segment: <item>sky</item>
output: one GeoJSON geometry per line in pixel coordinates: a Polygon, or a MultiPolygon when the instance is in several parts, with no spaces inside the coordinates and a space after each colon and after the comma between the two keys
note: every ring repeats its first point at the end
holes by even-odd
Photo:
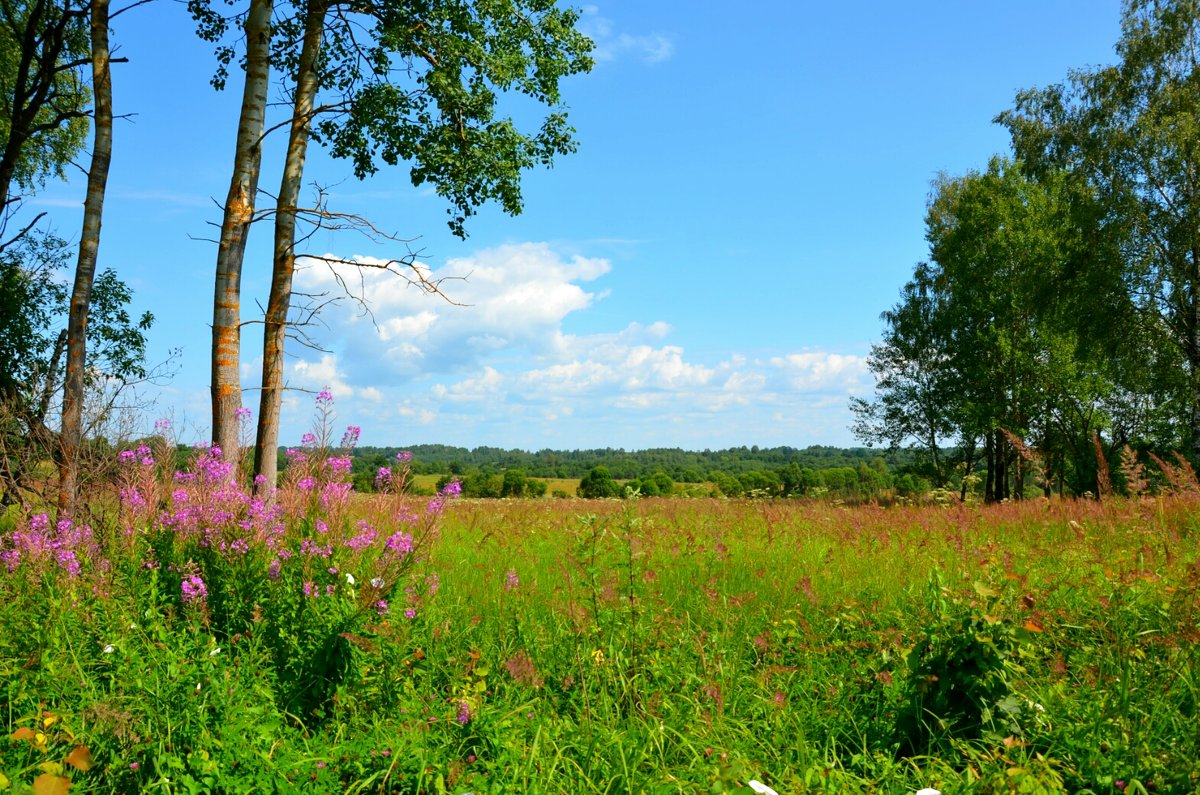
{"type": "MultiPolygon", "coordinates": [[[[353,232],[320,232],[301,252],[374,262],[416,252],[451,301],[423,295],[392,275],[343,271],[369,301],[369,315],[353,300],[327,306],[309,332],[322,351],[289,344],[281,444],[295,443],[312,422],[315,392],[331,389],[339,422],[362,426],[362,444],[384,446],[432,443],[528,449],[854,445],[848,400],[873,392],[867,356],[914,265],[928,256],[922,219],[931,181],[940,173],[962,175],[1008,149],[1007,135],[991,120],[1024,88],[1062,82],[1070,69],[1111,63],[1120,28],[1118,0],[926,0],[823,3],[771,0],[743,4],[608,0],[582,8],[581,28],[596,41],[595,69],[561,86],[579,151],[523,178],[524,213],[514,218],[489,205],[468,221],[466,241],[449,234],[445,203],[426,187],[414,188],[403,165],[358,182],[349,166],[310,146],[306,182],[326,186],[331,210],[362,215],[406,244],[370,240],[353,232]]],[[[159,0],[115,18],[113,41],[128,62],[114,67],[115,138],[99,258],[135,290],[134,306],[155,313],[149,360],[171,360],[172,378],[141,389],[147,431],[156,417],[170,418],[184,441],[209,437],[211,309],[220,203],[228,190],[240,96],[238,74],[222,94],[211,89],[212,47],[195,37],[184,4],[159,0]]],[[[242,286],[244,403],[257,414],[262,306],[269,288],[271,228],[262,223],[251,231],[242,286]]],[[[30,207],[48,211],[58,234],[77,240],[84,178],[48,185],[30,207]]],[[[296,275],[299,289],[334,296],[340,291],[328,267],[311,264],[296,275]]],[[[275,194],[283,159],[282,132],[267,141],[261,188],[275,194]]]]}

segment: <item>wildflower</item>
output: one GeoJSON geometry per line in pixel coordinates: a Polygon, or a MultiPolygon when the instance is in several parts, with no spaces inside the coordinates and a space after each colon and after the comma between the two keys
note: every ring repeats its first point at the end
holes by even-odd
{"type": "Polygon", "coordinates": [[[267,573],[268,578],[274,581],[279,579],[281,572],[281,560],[277,558],[272,561],[268,568],[267,573]]]}
{"type": "Polygon", "coordinates": [[[361,434],[361,426],[349,425],[342,438],[341,447],[345,449],[352,449],[357,443],[361,434]]]}
{"type": "Polygon", "coordinates": [[[382,589],[385,583],[382,577],[375,577],[370,580],[370,585],[374,588],[378,589],[382,589]]]}
{"type": "Polygon", "coordinates": [[[247,421],[250,419],[252,412],[248,407],[240,407],[235,410],[235,415],[239,421],[247,421]]]}
{"type": "Polygon", "coordinates": [[[924,788],[917,791],[916,795],[941,795],[941,792],[939,790],[932,788],[924,788]]]}
{"type": "Polygon", "coordinates": [[[755,792],[764,795],[778,795],[778,793],[772,788],[752,778],[748,783],[749,788],[755,792]]]}
{"type": "Polygon", "coordinates": [[[115,647],[111,644],[106,644],[102,650],[104,654],[110,654],[115,651],[115,647]]]}
{"type": "Polygon", "coordinates": [[[428,575],[426,580],[429,596],[435,596],[440,586],[440,578],[436,572],[428,575]]]}
{"type": "Polygon", "coordinates": [[[417,613],[414,608],[407,608],[404,612],[404,617],[410,620],[415,619],[417,613]]]}
{"type": "Polygon", "coordinates": [[[514,568],[507,571],[504,587],[504,590],[515,590],[520,584],[518,576],[514,568]]]}
{"type": "Polygon", "coordinates": [[[216,647],[210,651],[208,655],[210,657],[214,657],[221,653],[222,649],[221,647],[216,647]]]}
{"type": "Polygon", "coordinates": [[[356,584],[356,580],[351,573],[348,572],[344,574],[348,584],[352,586],[356,584]]]}
{"type": "Polygon", "coordinates": [[[591,653],[594,665],[599,666],[604,664],[605,660],[604,651],[598,648],[591,653]]]}
{"type": "Polygon", "coordinates": [[[386,600],[378,600],[373,606],[378,616],[386,616],[389,612],[389,606],[386,600]]]}
{"type": "Polygon", "coordinates": [[[119,462],[123,464],[132,463],[136,458],[136,453],[132,450],[124,450],[119,453],[118,458],[119,462]]]}
{"type": "Polygon", "coordinates": [[[397,531],[385,541],[385,548],[396,553],[401,557],[405,556],[412,550],[413,538],[411,535],[402,531],[397,531]]]}
{"type": "Polygon", "coordinates": [[[135,773],[140,767],[140,763],[136,761],[129,763],[129,769],[135,773]]]}
{"type": "Polygon", "coordinates": [[[154,422],[154,431],[159,434],[164,434],[172,429],[172,421],[164,418],[165,419],[159,419],[154,422]]]}
{"type": "Polygon", "coordinates": [[[396,454],[395,458],[397,462],[404,463],[410,462],[413,458],[413,454],[409,451],[401,451],[396,454]]]}
{"type": "Polygon", "coordinates": [[[200,576],[192,573],[181,582],[181,586],[182,598],[185,605],[198,601],[202,603],[206,600],[207,594],[207,589],[205,584],[200,576]]]}
{"type": "Polygon", "coordinates": [[[334,400],[333,396],[328,387],[327,387],[317,394],[316,400],[318,404],[331,404],[334,400]]]}
{"type": "Polygon", "coordinates": [[[472,715],[469,702],[465,699],[459,700],[456,717],[456,721],[461,725],[464,725],[470,722],[472,715]]]}
{"type": "Polygon", "coordinates": [[[302,437],[301,441],[302,445],[308,447],[317,445],[317,438],[314,432],[306,432],[302,437]]]}
{"type": "Polygon", "coordinates": [[[393,480],[393,474],[391,468],[385,467],[379,467],[375,479],[375,486],[377,490],[384,491],[391,487],[393,480]]]}

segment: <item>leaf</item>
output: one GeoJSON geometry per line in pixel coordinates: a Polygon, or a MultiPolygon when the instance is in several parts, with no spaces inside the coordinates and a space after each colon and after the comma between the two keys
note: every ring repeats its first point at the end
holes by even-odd
{"type": "Polygon", "coordinates": [[[88,771],[92,766],[92,756],[90,751],[85,745],[81,745],[74,748],[67,756],[64,760],[64,762],[71,765],[77,769],[84,772],[88,771]]]}
{"type": "Polygon", "coordinates": [[[9,788],[11,784],[10,780],[0,771],[0,790],[5,790],[9,788]]]}
{"type": "Polygon", "coordinates": [[[976,581],[974,584],[974,589],[979,596],[983,598],[993,598],[999,595],[999,592],[980,581],[976,581]]]}
{"type": "Polygon", "coordinates": [[[36,733],[28,727],[21,727],[13,732],[12,737],[13,741],[25,740],[30,742],[34,742],[36,737],[36,733]]]}
{"type": "Polygon", "coordinates": [[[64,777],[47,773],[43,773],[34,780],[33,785],[33,789],[34,795],[67,795],[70,788],[70,780],[64,777]]]}

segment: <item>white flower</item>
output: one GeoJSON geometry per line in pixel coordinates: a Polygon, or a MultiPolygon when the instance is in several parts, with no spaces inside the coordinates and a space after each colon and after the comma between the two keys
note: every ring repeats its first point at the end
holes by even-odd
{"type": "Polygon", "coordinates": [[[939,790],[932,788],[923,788],[916,793],[916,795],[941,795],[941,792],[939,790]]]}
{"type": "Polygon", "coordinates": [[[384,586],[385,583],[382,577],[375,577],[370,581],[370,585],[375,588],[380,589],[384,586]]]}
{"type": "Polygon", "coordinates": [[[103,654],[110,654],[115,651],[115,647],[111,644],[106,644],[103,648],[103,654]]]}
{"type": "Polygon", "coordinates": [[[220,654],[222,650],[221,647],[216,647],[210,651],[209,654],[210,657],[214,657],[219,654],[220,654]]]}
{"type": "Polygon", "coordinates": [[[778,795],[778,793],[772,788],[756,780],[751,779],[748,783],[749,788],[761,795],[778,795]]]}
{"type": "Polygon", "coordinates": [[[356,584],[355,579],[351,573],[347,572],[345,575],[348,584],[352,586],[356,584]]]}

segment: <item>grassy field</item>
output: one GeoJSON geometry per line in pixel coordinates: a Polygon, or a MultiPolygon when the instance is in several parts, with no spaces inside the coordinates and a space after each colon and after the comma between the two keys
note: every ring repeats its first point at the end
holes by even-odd
{"type": "Polygon", "coordinates": [[[0,711],[11,739],[0,747],[0,784],[20,793],[70,782],[73,792],[746,792],[752,778],[780,792],[910,792],[929,786],[947,792],[1191,792],[1200,787],[1200,731],[1196,731],[1200,636],[1200,501],[1188,495],[1131,501],[1033,501],[989,507],[851,508],[791,501],[641,500],[629,502],[420,500],[388,495],[350,500],[330,481],[286,486],[275,508],[264,507],[202,470],[183,490],[146,472],[131,474],[121,514],[86,529],[9,515],[0,546],[0,711]]]}

